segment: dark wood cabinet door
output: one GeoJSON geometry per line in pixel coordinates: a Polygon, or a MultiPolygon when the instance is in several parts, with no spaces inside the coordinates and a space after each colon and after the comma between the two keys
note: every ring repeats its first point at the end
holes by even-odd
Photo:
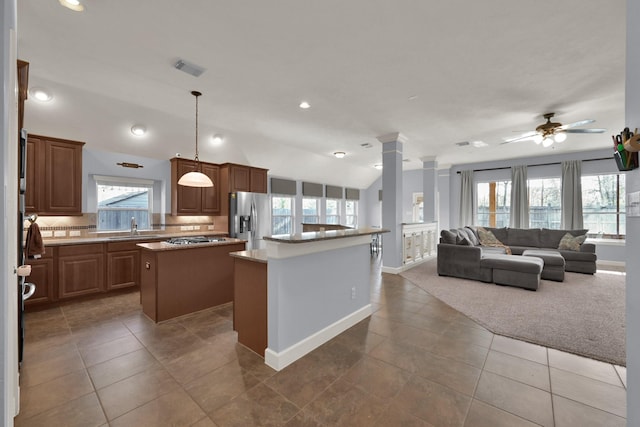
{"type": "Polygon", "coordinates": [[[43,213],[71,215],[81,214],[82,206],[82,143],[68,142],[57,140],[50,140],[44,145],[45,153],[44,188],[44,205],[40,208],[43,213]]]}
{"type": "Polygon", "coordinates": [[[139,284],[140,250],[132,250],[130,251],[113,252],[107,254],[107,290],[136,286],[139,284]]]}
{"type": "Polygon", "coordinates": [[[251,191],[250,173],[250,168],[245,166],[233,165],[230,168],[230,188],[231,192],[244,191],[248,192],[251,191]]]}
{"type": "Polygon", "coordinates": [[[201,213],[201,201],[202,203],[201,189],[196,187],[189,187],[178,185],[177,182],[182,175],[196,170],[195,162],[182,159],[178,159],[175,166],[177,173],[176,178],[172,185],[175,185],[177,194],[177,207],[176,212],[179,214],[189,214],[196,215],[201,213]]]}
{"type": "Polygon", "coordinates": [[[59,248],[57,264],[58,272],[58,298],[62,299],[104,291],[104,279],[105,278],[103,244],[91,244],[89,245],[77,245],[59,248]]]}
{"type": "Polygon", "coordinates": [[[204,214],[216,214],[220,213],[220,169],[218,165],[206,163],[201,163],[201,171],[213,181],[214,185],[213,187],[205,187],[201,189],[201,194],[202,198],[201,205],[201,212],[204,214]]]}
{"type": "Polygon", "coordinates": [[[26,264],[31,265],[31,274],[26,278],[26,282],[30,282],[36,285],[36,291],[29,299],[25,301],[25,306],[28,306],[52,302],[56,300],[56,296],[54,294],[54,262],[53,258],[43,258],[39,259],[29,259],[26,264]]]}
{"type": "Polygon", "coordinates": [[[267,169],[251,168],[250,171],[250,176],[251,192],[262,193],[267,193],[267,169]]]}
{"type": "Polygon", "coordinates": [[[41,205],[41,199],[42,185],[39,185],[38,180],[39,176],[44,173],[44,157],[40,155],[41,151],[38,146],[44,144],[40,139],[28,137],[26,148],[27,155],[26,158],[26,180],[25,203],[25,209],[26,213],[37,213],[41,205]]]}

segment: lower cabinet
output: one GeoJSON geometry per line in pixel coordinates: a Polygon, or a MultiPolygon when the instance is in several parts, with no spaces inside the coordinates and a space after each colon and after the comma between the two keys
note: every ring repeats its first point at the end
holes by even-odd
{"type": "Polygon", "coordinates": [[[64,299],[101,292],[105,290],[104,281],[105,272],[104,263],[104,244],[87,244],[83,245],[63,246],[58,248],[57,266],[58,270],[58,296],[60,300],[64,299]]]}
{"type": "Polygon", "coordinates": [[[36,284],[36,291],[29,299],[25,301],[25,306],[48,303],[55,301],[57,299],[54,290],[54,260],[52,250],[48,249],[46,254],[42,258],[36,259],[31,259],[27,260],[27,264],[31,266],[31,274],[26,279],[26,281],[36,284]]]}
{"type": "Polygon", "coordinates": [[[140,252],[135,243],[130,242],[107,243],[107,273],[106,290],[110,290],[136,286],[140,284],[140,252]]]}

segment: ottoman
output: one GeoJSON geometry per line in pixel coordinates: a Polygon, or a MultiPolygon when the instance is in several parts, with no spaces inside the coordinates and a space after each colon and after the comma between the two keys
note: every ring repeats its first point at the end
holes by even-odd
{"type": "Polygon", "coordinates": [[[541,275],[542,279],[557,281],[563,281],[565,273],[565,261],[563,257],[559,252],[546,250],[534,250],[531,249],[523,251],[522,256],[541,258],[544,262],[544,266],[541,275]]]}
{"type": "Polygon", "coordinates": [[[543,260],[539,258],[497,254],[490,254],[483,257],[480,261],[481,267],[491,268],[493,272],[493,282],[497,284],[518,287],[530,290],[537,290],[540,282],[541,274],[544,264],[543,260]]]}

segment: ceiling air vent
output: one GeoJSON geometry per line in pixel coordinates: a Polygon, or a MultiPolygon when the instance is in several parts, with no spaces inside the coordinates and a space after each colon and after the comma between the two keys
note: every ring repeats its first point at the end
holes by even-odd
{"type": "Polygon", "coordinates": [[[361,145],[361,147],[366,148],[371,148],[374,146],[370,143],[364,143],[359,145],[361,145]]]}
{"type": "Polygon", "coordinates": [[[454,144],[460,147],[467,146],[470,144],[468,141],[461,141],[463,142],[458,142],[454,144]]]}
{"type": "Polygon", "coordinates": [[[182,71],[195,77],[199,77],[206,69],[200,66],[186,61],[181,59],[179,59],[174,65],[175,68],[182,71]]]}

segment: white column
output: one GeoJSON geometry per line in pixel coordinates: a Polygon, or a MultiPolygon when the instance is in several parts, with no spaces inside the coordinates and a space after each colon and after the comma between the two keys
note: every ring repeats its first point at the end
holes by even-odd
{"type": "MultiPolygon", "coordinates": [[[[640,399],[640,287],[637,282],[640,275],[640,264],[637,259],[640,252],[640,217],[626,217],[626,224],[626,316],[627,346],[627,426],[640,426],[640,406],[636,404],[640,399]]],[[[640,62],[640,26],[638,22],[640,15],[640,1],[634,0],[627,0],[627,23],[626,84],[625,88],[626,96],[625,125],[631,129],[640,128],[640,62]]],[[[625,172],[627,194],[640,191],[640,169],[625,172]]],[[[613,134],[621,130],[611,130],[613,134]]]]}
{"type": "Polygon", "coordinates": [[[383,169],[382,178],[382,227],[391,231],[383,235],[383,271],[393,272],[402,266],[402,193],[403,185],[402,168],[403,144],[407,139],[398,132],[377,137],[382,144],[383,169]]]}
{"type": "Polygon", "coordinates": [[[423,198],[424,202],[423,207],[423,222],[428,223],[438,221],[438,179],[437,162],[435,157],[425,157],[421,159],[423,163],[423,198]]]}

